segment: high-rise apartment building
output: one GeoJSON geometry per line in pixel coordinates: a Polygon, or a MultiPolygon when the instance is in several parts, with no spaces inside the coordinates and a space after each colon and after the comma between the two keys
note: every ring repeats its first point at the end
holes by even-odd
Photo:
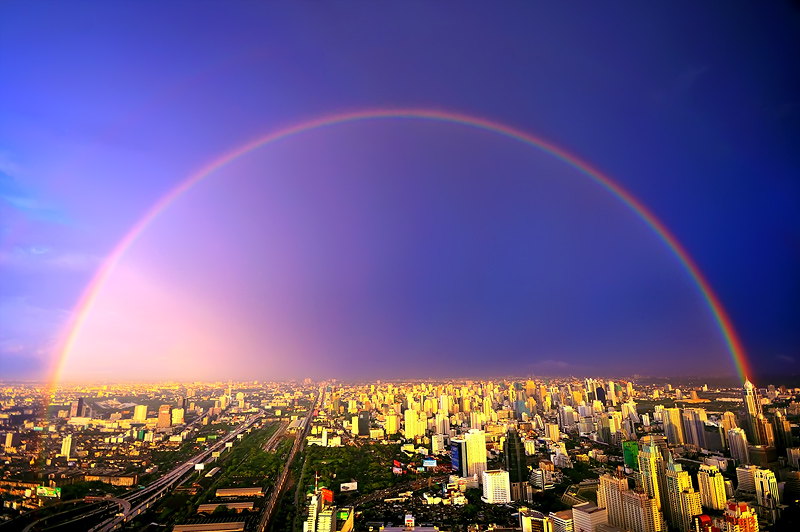
{"type": "Polygon", "coordinates": [[[668,516],[668,503],[665,502],[664,467],[662,455],[659,449],[652,440],[640,450],[637,457],[639,466],[639,470],[637,476],[637,485],[651,498],[656,501],[658,509],[668,516]]]}
{"type": "Polygon", "coordinates": [[[607,515],[609,524],[622,528],[625,526],[625,518],[621,492],[628,491],[628,482],[626,477],[622,474],[618,473],[615,477],[610,474],[605,474],[600,476],[597,494],[598,506],[603,507],[607,509],[607,515]]]}
{"type": "Polygon", "coordinates": [[[662,514],[659,510],[655,500],[649,497],[641,490],[628,490],[621,493],[624,510],[625,520],[625,527],[620,527],[627,531],[636,532],[657,532],[666,531],[666,525],[662,514]]]}
{"type": "Polygon", "coordinates": [[[571,509],[554,512],[550,512],[549,517],[553,526],[553,532],[574,532],[573,513],[571,509]]]}
{"type": "Polygon", "coordinates": [[[84,411],[85,407],[83,398],[79,398],[71,403],[70,413],[70,417],[79,417],[84,416],[84,411]]]}
{"type": "Polygon", "coordinates": [[[665,470],[666,488],[669,505],[669,519],[673,527],[682,532],[689,532],[694,516],[702,513],[699,493],[694,492],[691,480],[687,471],[683,470],[681,465],[673,462],[671,456],[665,470]]]}
{"type": "Polygon", "coordinates": [[[701,465],[698,474],[698,484],[702,507],[714,510],[723,510],[727,501],[724,478],[719,470],[716,466],[705,465],[701,465]]]}

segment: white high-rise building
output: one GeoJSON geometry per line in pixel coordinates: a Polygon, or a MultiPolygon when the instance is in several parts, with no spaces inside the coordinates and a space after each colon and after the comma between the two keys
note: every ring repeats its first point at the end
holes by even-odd
{"type": "Polygon", "coordinates": [[[467,466],[467,472],[468,476],[477,476],[478,479],[482,479],[483,472],[487,470],[487,455],[485,435],[484,431],[472,429],[463,436],[466,442],[467,466]]]}
{"type": "Polygon", "coordinates": [[[184,423],[184,408],[174,408],[171,413],[171,417],[172,425],[180,425],[184,423]]]}
{"type": "Polygon", "coordinates": [[[61,455],[69,459],[71,454],[72,440],[72,435],[67,435],[62,439],[61,455]]]}
{"type": "Polygon", "coordinates": [[[701,465],[698,474],[699,494],[700,492],[702,506],[709,509],[718,510],[724,510],[725,504],[727,500],[724,479],[717,466],[701,465]]]}
{"type": "Polygon", "coordinates": [[[144,423],[146,420],[148,408],[146,405],[137,405],[134,409],[133,422],[144,423]]]}
{"type": "Polygon", "coordinates": [[[609,474],[600,475],[597,494],[598,506],[606,508],[608,512],[608,523],[619,528],[624,528],[626,525],[622,493],[628,490],[628,482],[626,477],[622,476],[613,476],[609,474]]]}
{"type": "Polygon", "coordinates": [[[597,532],[598,525],[608,523],[607,514],[607,510],[597,506],[591,502],[587,502],[573,507],[573,526],[574,532],[597,532]]]}
{"type": "Polygon", "coordinates": [[[500,470],[494,470],[490,471],[482,471],[483,496],[482,499],[485,503],[494,504],[503,504],[511,502],[511,495],[509,475],[508,471],[500,470]]]}

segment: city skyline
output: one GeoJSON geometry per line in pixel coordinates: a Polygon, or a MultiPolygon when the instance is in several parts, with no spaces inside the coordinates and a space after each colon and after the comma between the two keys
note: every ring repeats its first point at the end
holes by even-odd
{"type": "Polygon", "coordinates": [[[694,6],[691,18],[678,7],[638,6],[614,13],[589,5],[580,17],[553,6],[521,7],[515,15],[472,5],[454,17],[444,6],[256,6],[236,2],[223,14],[205,5],[187,12],[176,2],[158,8],[93,6],[91,23],[83,10],[56,5],[35,19],[21,3],[2,7],[0,58],[13,82],[0,87],[0,216],[0,366],[3,380],[71,381],[240,379],[252,375],[254,380],[478,377],[482,375],[684,375],[747,376],[760,387],[772,375],[798,375],[800,302],[798,145],[797,55],[791,23],[799,13],[783,3],[760,9],[732,7],[715,26],[713,6],[694,6]],[[327,119],[363,113],[365,120],[327,119]],[[600,183],[586,167],[609,179],[600,183]]]}

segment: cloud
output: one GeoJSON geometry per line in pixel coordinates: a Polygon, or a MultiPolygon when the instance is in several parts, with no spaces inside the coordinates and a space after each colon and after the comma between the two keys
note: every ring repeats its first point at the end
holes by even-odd
{"type": "Polygon", "coordinates": [[[24,247],[20,245],[9,250],[0,252],[0,266],[7,268],[28,271],[92,271],[98,268],[103,258],[96,255],[67,250],[63,251],[46,246],[34,245],[24,247]]]}
{"type": "MultiPolygon", "coordinates": [[[[66,215],[55,207],[36,195],[33,191],[24,186],[20,181],[3,169],[0,169],[0,205],[21,214],[28,219],[53,223],[63,224],[68,222],[66,215]]],[[[9,168],[9,164],[4,164],[4,168],[9,168]]]]}
{"type": "Polygon", "coordinates": [[[791,364],[795,363],[795,359],[787,355],[778,355],[777,354],[776,359],[782,362],[791,364]]]}

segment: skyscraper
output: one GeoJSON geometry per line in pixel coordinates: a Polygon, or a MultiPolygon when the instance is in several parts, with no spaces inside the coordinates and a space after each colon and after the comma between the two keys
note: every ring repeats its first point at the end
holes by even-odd
{"type": "Polygon", "coordinates": [[[746,428],[748,439],[752,444],[759,444],[755,427],[755,421],[758,416],[762,414],[760,399],[755,388],[747,378],[742,391],[744,404],[746,412],[746,428]]]}
{"type": "Polygon", "coordinates": [[[528,479],[528,471],[526,463],[526,456],[523,443],[516,429],[512,427],[507,431],[504,448],[505,467],[509,474],[509,480],[511,487],[511,496],[514,501],[524,500],[526,497],[525,489],[528,479]]]}
{"type": "Polygon", "coordinates": [[[685,441],[684,436],[680,410],[677,408],[667,408],[662,411],[662,417],[665,435],[669,444],[672,445],[683,445],[685,441]]]}
{"type": "Polygon", "coordinates": [[[622,473],[618,471],[617,475],[605,474],[600,476],[597,494],[598,506],[606,508],[608,512],[608,522],[612,525],[621,528],[626,528],[626,522],[622,493],[628,491],[628,482],[626,477],[622,473]]]}
{"type": "Polygon", "coordinates": [[[702,514],[699,493],[694,492],[688,472],[683,470],[680,464],[673,463],[671,455],[665,472],[670,521],[674,527],[682,532],[686,532],[690,530],[694,515],[702,514]]]}
{"type": "Polygon", "coordinates": [[[467,447],[466,439],[453,438],[451,441],[451,463],[453,472],[460,477],[464,477],[468,476],[467,447]]]}
{"type": "Polygon", "coordinates": [[[645,445],[638,454],[639,471],[637,477],[637,484],[649,497],[656,501],[658,509],[663,511],[665,515],[668,515],[668,503],[665,502],[664,469],[662,454],[651,439],[648,445],[645,445]]]}
{"type": "Polygon", "coordinates": [[[718,510],[723,510],[727,499],[725,491],[725,481],[717,466],[701,465],[698,474],[698,483],[702,506],[709,509],[718,510]]]}
{"type": "Polygon", "coordinates": [[[747,442],[747,438],[744,430],[737,427],[728,431],[727,436],[729,446],[732,458],[738,461],[739,464],[749,464],[749,452],[747,442]]]}
{"type": "Polygon", "coordinates": [[[465,436],[467,456],[467,476],[477,476],[478,479],[482,479],[482,473],[487,470],[487,452],[486,447],[485,432],[472,429],[463,436],[465,436]]]}
{"type": "Polygon", "coordinates": [[[655,532],[666,531],[666,526],[662,514],[657,507],[656,501],[647,496],[642,490],[629,490],[622,492],[622,496],[625,516],[625,524],[624,529],[633,532],[655,532]]]}
{"type": "Polygon", "coordinates": [[[685,408],[683,412],[683,422],[685,438],[685,442],[691,445],[694,445],[700,448],[706,448],[705,433],[705,423],[708,419],[704,409],[685,408]]]}

